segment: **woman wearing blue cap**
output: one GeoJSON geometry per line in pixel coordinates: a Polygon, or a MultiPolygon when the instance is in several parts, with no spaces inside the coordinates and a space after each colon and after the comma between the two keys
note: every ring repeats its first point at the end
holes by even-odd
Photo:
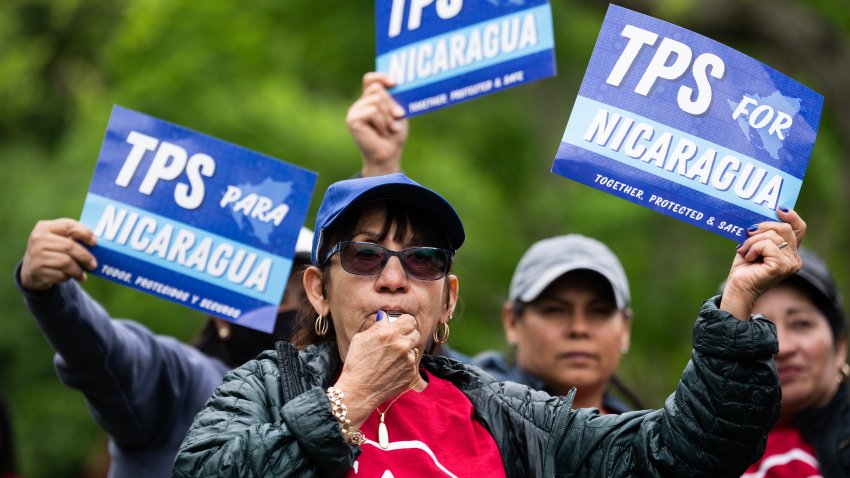
{"type": "Polygon", "coordinates": [[[175,462],[174,476],[605,476],[738,476],[762,453],[766,434],[776,420],[780,396],[772,356],[776,349],[775,329],[761,317],[750,318],[751,307],[760,293],[801,267],[795,248],[806,226],[792,210],[778,213],[783,222],[764,223],[748,238],[734,260],[722,298],[703,303],[694,331],[694,350],[677,389],[663,409],[602,416],[596,409],[571,409],[573,396],[554,397],[511,382],[499,382],[476,368],[428,352],[447,339],[459,289],[459,279],[450,273],[454,254],[464,241],[463,227],[454,210],[442,197],[399,174],[337,182],[328,189],[318,212],[311,267],[304,272],[304,285],[315,315],[296,335],[297,349],[284,343],[228,374],[192,424],[175,462]]]}

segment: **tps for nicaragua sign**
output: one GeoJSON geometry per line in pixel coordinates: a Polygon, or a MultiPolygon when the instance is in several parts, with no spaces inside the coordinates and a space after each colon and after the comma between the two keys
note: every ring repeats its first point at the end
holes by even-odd
{"type": "Polygon", "coordinates": [[[98,261],[97,275],[177,303],[265,332],[272,330],[291,266],[297,237],[304,220],[316,177],[313,173],[243,148],[115,105],[113,110],[80,221],[94,230],[98,242],[92,251],[98,261]]]}
{"type": "Polygon", "coordinates": [[[550,6],[547,0],[375,0],[377,49],[376,71],[388,74],[398,85],[389,91],[405,110],[409,117],[506,88],[555,75],[554,44],[550,6]]]}
{"type": "Polygon", "coordinates": [[[746,238],[747,227],[766,220],[777,220],[777,207],[792,208],[797,200],[818,129],[824,97],[770,67],[717,42],[674,25],[611,4],[608,11],[551,171],[739,242],[746,238]]]}

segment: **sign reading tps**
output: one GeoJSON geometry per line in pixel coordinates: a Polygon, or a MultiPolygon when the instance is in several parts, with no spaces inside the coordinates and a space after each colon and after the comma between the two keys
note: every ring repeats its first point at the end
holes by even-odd
{"type": "Polygon", "coordinates": [[[611,4],[607,14],[551,171],[740,242],[747,237],[746,228],[764,220],[777,220],[777,207],[792,208],[797,200],[818,129],[824,97],[775,70],[724,45],[674,25],[611,4]]]}
{"type": "Polygon", "coordinates": [[[376,0],[377,71],[388,74],[397,84],[390,92],[410,117],[505,88],[555,75],[554,44],[550,6],[547,0],[376,0]]]}
{"type": "Polygon", "coordinates": [[[98,261],[97,275],[257,330],[271,332],[291,267],[297,237],[304,220],[316,178],[316,174],[240,147],[115,105],[112,113],[81,219],[97,235],[97,244],[92,250],[98,261]]]}

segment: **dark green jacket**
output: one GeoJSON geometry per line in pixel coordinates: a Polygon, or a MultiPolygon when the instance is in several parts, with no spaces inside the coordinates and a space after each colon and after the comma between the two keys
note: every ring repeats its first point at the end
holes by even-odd
{"type": "MultiPolygon", "coordinates": [[[[632,412],[620,415],[601,415],[594,409],[570,410],[574,391],[565,397],[554,397],[512,382],[499,382],[481,370],[443,357],[424,357],[422,364],[430,372],[453,383],[472,401],[477,418],[497,441],[508,477],[595,477],[656,476],[739,477],[763,452],[767,434],[778,417],[780,387],[771,356],[778,350],[774,325],[760,317],[744,323],[717,309],[717,298],[705,302],[693,333],[694,350],[676,390],[661,410],[632,412]]],[[[175,464],[174,477],[231,476],[235,477],[344,476],[359,454],[359,447],[347,445],[331,412],[324,389],[333,383],[341,365],[335,343],[329,342],[297,352],[290,348],[280,353],[271,350],[230,373],[198,415],[183,442],[175,464]],[[284,398],[284,388],[298,391],[284,398]]]]}

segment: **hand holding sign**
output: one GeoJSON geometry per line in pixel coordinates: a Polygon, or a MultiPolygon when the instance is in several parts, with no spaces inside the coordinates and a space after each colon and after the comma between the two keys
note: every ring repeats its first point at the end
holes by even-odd
{"type": "Polygon", "coordinates": [[[394,82],[385,74],[370,72],[363,76],[363,91],[361,97],[352,104],[348,111],[346,122],[350,133],[360,151],[363,162],[362,176],[365,177],[400,172],[401,155],[408,136],[408,122],[404,117],[404,110],[387,91],[387,88],[394,86],[394,82]]]}
{"type": "Polygon", "coordinates": [[[39,221],[34,228],[29,237],[20,272],[21,285],[28,290],[45,290],[73,278],[81,282],[86,279],[86,270],[94,270],[97,266],[97,262],[93,255],[83,245],[93,247],[96,243],[95,235],[88,227],[72,219],[59,219],[48,221],[39,221]]]}
{"type": "Polygon", "coordinates": [[[802,263],[797,251],[806,231],[806,224],[795,211],[779,209],[778,213],[783,222],[765,222],[751,227],[748,231],[750,237],[739,246],[723,291],[720,308],[731,313],[739,319],[747,319],[758,297],[783,279],[798,271],[802,263]]]}

